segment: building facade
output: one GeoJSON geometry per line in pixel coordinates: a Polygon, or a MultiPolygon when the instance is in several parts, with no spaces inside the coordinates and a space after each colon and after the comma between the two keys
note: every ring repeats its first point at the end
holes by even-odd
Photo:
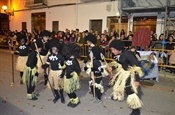
{"type": "MultiPolygon", "coordinates": [[[[45,29],[52,31],[56,31],[60,30],[64,31],[66,28],[71,29],[79,28],[80,31],[88,30],[92,29],[97,30],[102,33],[104,29],[105,30],[110,31],[115,30],[119,33],[122,28],[128,33],[129,30],[134,32],[137,28],[144,27],[148,28],[154,31],[159,35],[164,32],[164,26],[165,12],[140,12],[142,13],[136,12],[132,12],[125,15],[120,16],[120,0],[8,0],[9,9],[13,9],[14,15],[9,17],[10,23],[10,30],[15,31],[13,30],[18,30],[27,29],[30,33],[33,29],[37,29],[41,31],[45,29]]],[[[170,16],[174,24],[175,22],[175,12],[170,12],[170,16]]],[[[172,30],[175,28],[173,26],[169,28],[172,30]]]]}

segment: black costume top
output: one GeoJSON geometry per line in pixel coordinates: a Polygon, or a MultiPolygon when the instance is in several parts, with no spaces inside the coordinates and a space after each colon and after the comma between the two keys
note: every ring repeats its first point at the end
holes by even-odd
{"type": "Polygon", "coordinates": [[[94,48],[93,46],[91,50],[93,54],[93,71],[95,76],[101,76],[103,71],[103,70],[104,69],[99,67],[102,66],[101,61],[102,61],[101,56],[102,53],[103,55],[102,51],[99,47],[95,46],[94,48]]]}
{"type": "Polygon", "coordinates": [[[16,49],[19,53],[19,56],[28,56],[29,52],[29,47],[26,45],[21,45],[16,49]]]}
{"type": "Polygon", "coordinates": [[[130,51],[124,50],[121,52],[122,53],[116,56],[116,61],[121,64],[123,69],[126,70],[127,70],[129,66],[135,66],[133,65],[138,66],[139,66],[139,63],[137,59],[133,53],[130,51]]]}
{"type": "Polygon", "coordinates": [[[33,51],[29,54],[26,65],[32,69],[35,67],[36,67],[38,58],[37,57],[37,52],[35,51],[33,51]]]}
{"type": "MultiPolygon", "coordinates": [[[[127,70],[129,66],[139,66],[139,63],[137,59],[133,53],[129,51],[125,50],[123,50],[122,53],[116,56],[116,58],[117,56],[116,61],[121,64],[123,69],[126,70],[127,70]]],[[[140,79],[138,75],[136,75],[136,81],[140,81],[140,79]]],[[[126,85],[129,85],[130,83],[130,79],[128,79],[126,83],[126,85]]]]}
{"type": "Polygon", "coordinates": [[[74,58],[69,58],[66,62],[66,66],[65,70],[66,76],[67,78],[71,78],[74,77],[70,75],[72,74],[70,73],[75,72],[79,75],[81,71],[81,69],[78,61],[74,58]]]}
{"type": "MultiPolygon", "coordinates": [[[[102,61],[101,56],[102,53],[103,55],[102,50],[97,46],[93,46],[95,47],[90,48],[92,47],[89,47],[88,55],[89,57],[87,57],[84,61],[85,64],[89,59],[90,58],[89,54],[90,55],[91,50],[93,54],[93,66],[92,70],[94,74],[94,76],[101,76],[103,71],[103,68],[99,67],[102,66],[101,61],[102,61]]],[[[85,67],[85,69],[84,67],[85,71],[89,68],[85,67]]]]}
{"type": "MultiPolygon", "coordinates": [[[[46,42],[45,43],[42,41],[43,44],[43,47],[40,53],[40,55],[45,56],[46,56],[49,50],[49,42],[46,42]]],[[[42,40],[42,39],[41,39],[42,40]]]]}
{"type": "Polygon", "coordinates": [[[60,54],[50,54],[47,59],[47,62],[50,63],[51,67],[51,70],[59,70],[59,63],[62,67],[64,64],[64,57],[60,54]]]}

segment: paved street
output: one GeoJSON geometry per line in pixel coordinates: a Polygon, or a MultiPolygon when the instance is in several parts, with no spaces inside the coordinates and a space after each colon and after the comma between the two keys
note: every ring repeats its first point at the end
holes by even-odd
{"type": "MultiPolygon", "coordinates": [[[[102,99],[103,103],[99,104],[95,104],[89,101],[93,97],[88,92],[88,82],[89,78],[83,73],[81,79],[80,78],[81,84],[81,89],[77,93],[81,100],[81,104],[74,109],[67,107],[68,98],[65,93],[66,104],[62,104],[59,100],[55,105],[52,101],[53,98],[51,90],[47,89],[43,84],[43,80],[42,76],[39,77],[40,81],[36,88],[36,92],[40,94],[39,99],[35,101],[27,100],[26,97],[26,85],[19,85],[19,74],[16,70],[14,73],[15,80],[14,84],[11,84],[12,80],[12,57],[9,51],[0,50],[0,115],[128,115],[132,111],[127,106],[125,101],[120,102],[116,101],[112,101],[110,98],[110,94],[113,88],[107,88],[108,78],[104,79],[105,92],[102,99]]],[[[175,86],[174,82],[168,81],[163,81],[163,79],[168,79],[170,78],[162,78],[159,83],[154,82],[156,84],[152,86],[144,85],[142,87],[143,93],[142,100],[145,106],[141,110],[142,115],[175,115],[175,86]]],[[[14,59],[14,64],[15,64],[17,56],[15,54],[14,59]]],[[[172,75],[171,79],[175,79],[172,75]]]]}

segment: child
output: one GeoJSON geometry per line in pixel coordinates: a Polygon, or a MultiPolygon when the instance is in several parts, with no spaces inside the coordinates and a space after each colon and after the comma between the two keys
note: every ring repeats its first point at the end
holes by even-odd
{"type": "Polygon", "coordinates": [[[93,55],[92,59],[93,57],[93,59],[90,60],[93,61],[93,68],[89,67],[91,68],[85,67],[85,71],[87,72],[88,71],[93,72],[93,74],[94,76],[91,75],[91,78],[89,83],[91,91],[93,95],[93,98],[95,95],[95,99],[91,100],[95,103],[102,103],[101,97],[103,92],[104,92],[104,87],[102,85],[102,74],[104,70],[102,67],[102,57],[101,59],[102,50],[97,46],[95,46],[97,41],[95,36],[90,34],[89,34],[86,39],[87,40],[87,44],[88,44],[91,50],[89,52],[89,56],[91,52],[93,55]],[[94,82],[96,83],[93,83],[94,82]]]}
{"type": "Polygon", "coordinates": [[[17,40],[18,40],[20,45],[18,45],[20,46],[16,49],[19,54],[18,58],[17,59],[16,70],[20,71],[20,78],[21,76],[20,84],[23,84],[22,79],[23,73],[27,60],[27,59],[29,52],[29,47],[26,45],[25,44],[27,40],[26,36],[19,33],[17,35],[17,40]]]}
{"type": "Polygon", "coordinates": [[[75,108],[80,102],[79,98],[78,97],[75,92],[76,90],[80,89],[79,76],[79,75],[81,71],[81,69],[79,63],[76,58],[80,56],[81,54],[81,49],[77,44],[73,43],[67,43],[63,48],[62,52],[66,59],[66,64],[64,80],[64,90],[67,94],[70,99],[69,103],[66,105],[69,107],[75,108]]]}
{"type": "Polygon", "coordinates": [[[23,83],[25,83],[27,87],[27,99],[32,100],[36,100],[39,98],[37,98],[35,93],[34,92],[37,81],[38,73],[37,68],[37,64],[38,58],[37,60],[37,55],[41,50],[43,46],[41,42],[40,41],[36,41],[36,43],[32,43],[31,46],[32,51],[31,52],[28,57],[26,64],[26,66],[24,70],[23,79],[23,83]]]}
{"type": "MultiPolygon", "coordinates": [[[[41,67],[46,70],[49,65],[51,66],[49,75],[49,79],[48,77],[50,83],[51,83],[51,88],[52,86],[54,90],[55,98],[53,100],[54,103],[58,102],[57,101],[60,97],[61,94],[61,103],[65,103],[65,100],[63,94],[63,76],[61,76],[62,72],[62,71],[65,67],[64,62],[64,58],[62,54],[61,53],[61,45],[55,44],[54,43],[51,47],[51,54],[48,56],[46,64],[45,64],[41,67]],[[59,94],[60,91],[60,96],[59,94]]],[[[49,83],[47,83],[48,84],[49,86],[49,83]]]]}

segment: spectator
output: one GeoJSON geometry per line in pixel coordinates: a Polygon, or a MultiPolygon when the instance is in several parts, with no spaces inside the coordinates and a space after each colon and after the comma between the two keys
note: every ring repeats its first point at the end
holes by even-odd
{"type": "Polygon", "coordinates": [[[123,28],[120,33],[120,36],[124,35],[125,37],[125,32],[123,28]]]}
{"type": "MultiPolygon", "coordinates": [[[[169,60],[169,64],[172,66],[175,66],[175,45],[173,45],[173,50],[168,53],[170,56],[169,60]]],[[[175,73],[175,69],[173,68],[171,68],[170,71],[171,73],[175,73]]]]}
{"type": "MultiPolygon", "coordinates": [[[[165,38],[164,34],[161,34],[159,37],[159,38],[155,44],[154,46],[153,44],[153,48],[155,46],[156,49],[162,49],[162,43],[161,42],[166,39],[165,38]]],[[[153,39],[153,38],[152,37],[152,39],[153,39]]]]}
{"type": "Polygon", "coordinates": [[[139,62],[140,60],[141,62],[141,57],[139,52],[137,52],[137,50],[136,46],[132,46],[130,50],[133,54],[134,52],[134,54],[139,62]]]}
{"type": "Polygon", "coordinates": [[[175,43],[175,39],[174,41],[173,36],[169,36],[167,43],[168,42],[166,45],[166,49],[169,50],[173,50],[174,45],[175,43]],[[173,44],[173,42],[174,42],[174,43],[173,44]]]}

